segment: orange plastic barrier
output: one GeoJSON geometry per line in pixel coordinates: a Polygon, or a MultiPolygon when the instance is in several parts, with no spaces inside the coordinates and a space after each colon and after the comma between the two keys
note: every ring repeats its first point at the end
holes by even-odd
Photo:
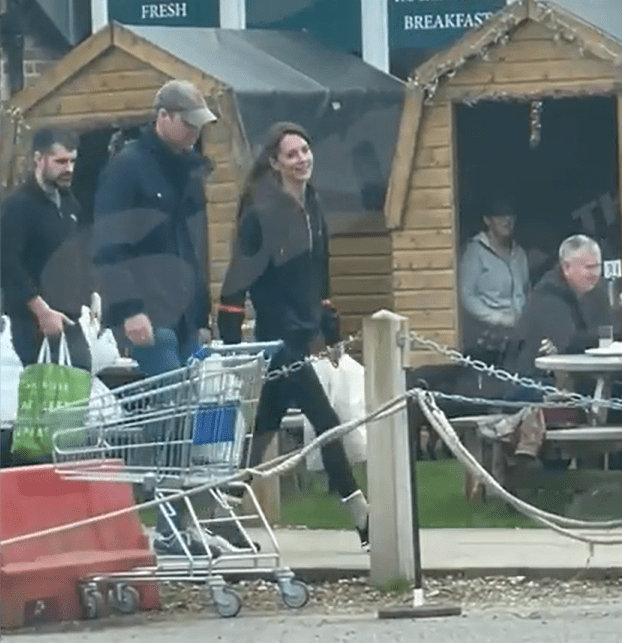
{"type": "MultiPolygon", "coordinates": [[[[89,575],[117,571],[127,571],[137,566],[153,565],[154,557],[136,511],[122,516],[97,522],[93,524],[0,547],[0,579],[2,628],[15,628],[40,620],[75,620],[81,618],[83,612],[78,582],[89,575]]],[[[90,518],[134,505],[132,486],[126,483],[92,482],[61,479],[51,464],[0,469],[0,537],[1,541],[90,518]]],[[[140,592],[140,609],[156,609],[160,606],[157,584],[142,583],[136,587],[140,592]]]]}

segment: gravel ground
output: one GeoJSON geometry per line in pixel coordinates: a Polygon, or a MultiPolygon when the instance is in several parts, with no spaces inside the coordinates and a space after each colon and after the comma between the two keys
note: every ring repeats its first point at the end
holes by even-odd
{"type": "MultiPolygon", "coordinates": [[[[622,579],[593,581],[544,579],[532,580],[522,577],[488,577],[464,579],[448,576],[441,579],[426,579],[423,584],[426,603],[460,605],[466,611],[510,612],[526,615],[550,608],[607,604],[611,602],[619,603],[622,596],[622,579]]],[[[319,614],[351,614],[372,612],[381,607],[411,603],[413,590],[406,588],[395,591],[380,591],[369,584],[366,577],[310,585],[310,599],[304,611],[319,614]]],[[[166,582],[161,588],[162,607],[161,615],[177,616],[190,613],[214,612],[213,604],[202,586],[166,582]]],[[[261,580],[239,582],[231,584],[239,593],[243,602],[242,614],[289,612],[282,603],[275,584],[261,580]]]]}
{"type": "Polygon", "coordinates": [[[545,640],[551,643],[618,643],[620,639],[622,580],[564,581],[549,579],[530,580],[524,577],[491,577],[466,579],[448,576],[441,579],[425,579],[426,604],[462,605],[462,618],[380,620],[375,615],[380,607],[411,603],[411,591],[382,592],[370,587],[366,578],[310,584],[310,603],[303,609],[293,613],[283,606],[273,583],[258,580],[232,583],[243,599],[242,613],[236,619],[219,618],[203,586],[165,582],[161,586],[162,609],[158,612],[132,616],[113,615],[94,621],[43,625],[2,633],[2,637],[21,643],[166,643],[188,640],[203,640],[207,632],[210,641],[247,643],[276,643],[296,641],[302,643],[368,641],[372,643],[404,643],[413,639],[438,643],[532,643],[545,640]]]}

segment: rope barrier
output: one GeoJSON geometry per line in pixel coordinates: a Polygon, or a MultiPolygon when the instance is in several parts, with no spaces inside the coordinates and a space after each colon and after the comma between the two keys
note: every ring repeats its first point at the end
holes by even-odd
{"type": "MultiPolygon", "coordinates": [[[[462,465],[489,487],[503,500],[528,517],[564,536],[590,544],[609,545],[622,544],[622,538],[595,538],[570,531],[567,527],[591,529],[611,529],[622,527],[622,519],[606,521],[584,521],[551,514],[531,505],[516,497],[503,488],[463,445],[449,421],[436,404],[435,393],[416,388],[393,398],[365,416],[339,425],[318,436],[307,445],[293,452],[279,456],[257,467],[240,469],[236,474],[172,494],[163,499],[155,499],[134,506],[41,531],[4,540],[2,546],[7,546],[89,525],[187,497],[195,495],[216,487],[221,487],[245,481],[249,475],[265,479],[277,475],[281,475],[293,469],[311,452],[363,425],[379,420],[404,409],[409,397],[415,398],[427,419],[462,465]]],[[[463,402],[470,399],[455,395],[463,402]]],[[[443,395],[444,399],[454,397],[443,395]]]]}
{"type": "Polygon", "coordinates": [[[495,478],[487,471],[463,445],[449,421],[436,404],[432,395],[426,391],[419,390],[416,394],[417,400],[424,414],[432,426],[436,430],[455,456],[470,472],[487,485],[503,500],[507,502],[523,514],[565,536],[591,544],[622,544],[622,537],[609,539],[594,538],[573,532],[563,527],[609,529],[617,528],[622,526],[622,519],[607,521],[585,521],[563,517],[542,510],[516,497],[501,486],[495,478]]]}

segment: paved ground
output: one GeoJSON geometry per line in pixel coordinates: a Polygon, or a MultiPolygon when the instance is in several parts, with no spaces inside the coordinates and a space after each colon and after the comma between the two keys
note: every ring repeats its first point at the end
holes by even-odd
{"type": "MultiPolygon", "coordinates": [[[[416,640],[435,642],[485,643],[489,641],[509,643],[536,642],[619,643],[622,624],[622,571],[622,546],[597,546],[591,558],[588,546],[543,529],[442,529],[421,531],[426,600],[462,604],[464,616],[455,618],[396,622],[378,621],[372,613],[387,598],[371,593],[365,581],[360,579],[326,587],[316,584],[312,601],[302,612],[290,612],[281,606],[278,597],[263,601],[257,597],[269,595],[264,586],[244,589],[254,597],[244,597],[243,612],[234,619],[219,619],[201,587],[193,588],[207,605],[195,606],[197,596],[168,596],[167,610],[154,615],[107,619],[99,622],[44,627],[44,631],[24,630],[18,633],[2,632],[2,636],[17,643],[168,643],[187,640],[234,641],[238,643],[291,643],[368,641],[382,643],[416,640]],[[531,577],[571,579],[571,581],[528,581],[531,577]],[[487,576],[463,581],[461,576],[487,576]],[[589,577],[601,580],[584,582],[589,577]],[[433,576],[445,576],[436,581],[433,576]]],[[[369,555],[360,551],[357,534],[345,531],[276,530],[286,564],[310,579],[365,576],[369,568],[369,555]]],[[[401,600],[410,600],[408,592],[401,600]]]]}
{"type": "MultiPolygon", "coordinates": [[[[622,568],[622,545],[608,546],[596,546],[592,558],[586,544],[565,537],[545,529],[425,529],[421,531],[422,561],[424,571],[433,574],[461,571],[482,574],[502,572],[512,574],[520,574],[531,569],[541,574],[549,570],[553,575],[586,568],[599,569],[622,568]]],[[[356,532],[323,530],[285,529],[276,531],[285,561],[293,568],[304,570],[351,570],[364,573],[369,570],[369,555],[360,551],[356,532]]],[[[596,536],[615,536],[622,541],[622,530],[606,533],[600,532],[589,532],[596,536]]]]}
{"type": "Polygon", "coordinates": [[[414,640],[435,643],[535,643],[543,641],[550,643],[619,643],[622,623],[622,608],[616,605],[605,605],[584,609],[543,610],[525,616],[505,613],[495,614],[473,612],[459,617],[436,619],[381,621],[372,614],[340,616],[301,615],[284,617],[240,617],[230,620],[210,619],[172,621],[144,626],[100,631],[65,632],[56,634],[25,634],[10,636],[5,639],[17,643],[175,643],[181,641],[197,641],[249,643],[344,643],[363,641],[367,643],[406,643],[414,640]]]}

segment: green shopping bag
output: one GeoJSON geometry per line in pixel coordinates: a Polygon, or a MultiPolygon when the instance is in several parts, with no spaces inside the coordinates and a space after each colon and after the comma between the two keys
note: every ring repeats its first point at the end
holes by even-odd
{"type": "Polygon", "coordinates": [[[84,416],[87,409],[91,388],[91,374],[87,371],[72,367],[66,339],[64,333],[60,339],[58,364],[52,363],[49,342],[47,338],[43,340],[37,363],[26,367],[20,375],[18,391],[18,405],[17,416],[13,431],[12,453],[24,459],[37,459],[51,455],[53,448],[53,438],[56,432],[64,429],[59,447],[69,447],[82,445],[85,439],[84,416]]]}

